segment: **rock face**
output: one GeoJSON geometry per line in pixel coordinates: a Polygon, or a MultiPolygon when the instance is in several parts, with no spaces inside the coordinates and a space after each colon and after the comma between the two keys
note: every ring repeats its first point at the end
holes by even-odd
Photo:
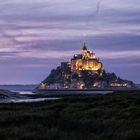
{"type": "Polygon", "coordinates": [[[52,70],[50,74],[46,79],[41,82],[38,88],[41,89],[78,89],[97,88],[107,88],[111,87],[126,88],[131,88],[135,87],[134,83],[132,81],[124,80],[118,77],[117,77],[115,73],[108,73],[106,72],[102,63],[99,58],[96,57],[95,53],[88,51],[85,45],[85,43],[81,54],[77,54],[73,56],[73,57],[70,61],[61,63],[61,66],[59,66],[55,69],[52,70]]]}

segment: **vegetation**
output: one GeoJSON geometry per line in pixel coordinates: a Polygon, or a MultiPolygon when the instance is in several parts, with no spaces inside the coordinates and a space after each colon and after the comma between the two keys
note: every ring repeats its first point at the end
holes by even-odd
{"type": "Polygon", "coordinates": [[[140,140],[140,95],[138,91],[133,93],[131,92],[126,93],[115,93],[104,95],[80,96],[70,97],[66,97],[60,100],[54,101],[50,101],[34,103],[22,104],[0,104],[0,139],[3,140],[25,140],[29,139],[38,140],[38,139],[45,140],[140,140]]]}

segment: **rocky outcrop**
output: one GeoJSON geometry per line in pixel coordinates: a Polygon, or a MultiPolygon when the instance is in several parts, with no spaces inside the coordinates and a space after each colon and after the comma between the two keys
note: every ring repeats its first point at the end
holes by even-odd
{"type": "MultiPolygon", "coordinates": [[[[105,70],[101,73],[92,73],[92,71],[80,71],[80,73],[68,72],[68,74],[61,69],[61,67],[57,67],[57,68],[51,71],[50,75],[41,82],[41,84],[43,84],[45,88],[101,88],[116,87],[122,87],[131,88],[135,87],[135,85],[132,81],[124,80],[117,76],[116,75],[115,73],[109,73],[105,72],[105,70]],[[64,73],[66,74],[63,74],[64,73]],[[83,84],[83,87],[82,86],[83,84]]],[[[43,88],[42,86],[41,88],[43,88]]]]}
{"type": "Polygon", "coordinates": [[[55,70],[54,68],[46,79],[41,82],[38,88],[41,89],[67,89],[65,88],[72,89],[79,89],[98,88],[108,88],[112,87],[131,88],[135,87],[135,85],[132,81],[124,80],[119,77],[114,73],[109,73],[105,71],[103,64],[100,60],[100,59],[96,57],[95,53],[88,51],[85,45],[85,43],[81,54],[76,54],[70,61],[61,63],[61,66],[58,66],[55,70]]]}

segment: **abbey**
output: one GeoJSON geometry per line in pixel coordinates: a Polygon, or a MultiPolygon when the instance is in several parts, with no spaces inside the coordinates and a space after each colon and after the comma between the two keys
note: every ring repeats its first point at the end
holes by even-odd
{"type": "Polygon", "coordinates": [[[82,50],[82,54],[78,54],[74,55],[74,56],[71,60],[71,70],[74,71],[88,70],[92,71],[96,73],[98,70],[102,71],[103,69],[103,65],[100,61],[98,57],[97,59],[95,53],[88,51],[84,42],[84,46],[82,50]]]}
{"type": "Polygon", "coordinates": [[[74,54],[73,58],[66,62],[62,62],[60,66],[59,66],[55,69],[51,70],[51,72],[40,84],[38,88],[39,89],[85,89],[104,88],[113,88],[117,87],[126,88],[132,88],[135,86],[133,82],[132,81],[124,80],[120,78],[114,73],[109,73],[105,71],[103,64],[100,60],[100,59],[96,57],[95,53],[92,52],[88,50],[85,43],[84,44],[83,48],[80,54],[74,54]]]}

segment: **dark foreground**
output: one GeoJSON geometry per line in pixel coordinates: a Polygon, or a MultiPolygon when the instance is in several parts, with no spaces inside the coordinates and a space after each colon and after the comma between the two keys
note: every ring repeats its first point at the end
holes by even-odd
{"type": "Polygon", "coordinates": [[[6,139],[7,140],[25,140],[29,139],[38,140],[38,139],[45,140],[139,140],[140,138],[140,92],[136,91],[132,93],[132,91],[126,93],[126,91],[121,93],[115,93],[104,95],[96,95],[69,97],[65,97],[61,100],[32,103],[24,104],[26,103],[18,104],[0,104],[0,139],[2,140],[6,139]]]}

